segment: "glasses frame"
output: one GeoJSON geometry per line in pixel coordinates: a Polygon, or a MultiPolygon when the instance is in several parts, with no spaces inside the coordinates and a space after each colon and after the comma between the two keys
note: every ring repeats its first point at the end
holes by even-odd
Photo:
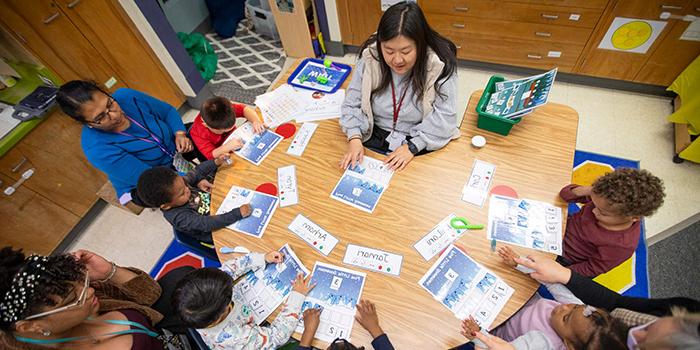
{"type": "Polygon", "coordinates": [[[85,303],[90,280],[88,275],[89,274],[85,273],[85,279],[84,283],[83,288],[77,300],[71,304],[67,305],[51,310],[30,316],[23,319],[24,320],[30,320],[43,317],[75,308],[78,307],[82,307],[85,303]]]}
{"type": "Polygon", "coordinates": [[[106,111],[101,112],[101,113],[94,117],[93,121],[89,121],[90,124],[99,125],[107,118],[111,118],[110,115],[113,111],[112,108],[115,101],[115,99],[109,94],[104,93],[108,98],[106,106],[106,111]]]}

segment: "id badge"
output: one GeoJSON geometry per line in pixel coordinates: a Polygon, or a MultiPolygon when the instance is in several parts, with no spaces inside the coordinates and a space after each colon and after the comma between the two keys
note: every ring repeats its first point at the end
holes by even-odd
{"type": "Polygon", "coordinates": [[[401,146],[407,137],[399,132],[393,131],[387,136],[386,140],[389,144],[389,150],[393,152],[395,150],[401,146]]]}
{"type": "Polygon", "coordinates": [[[190,171],[194,170],[195,166],[194,164],[184,159],[184,158],[181,153],[176,153],[176,154],[173,158],[173,164],[172,162],[173,167],[179,174],[183,176],[189,172],[190,171]]]}

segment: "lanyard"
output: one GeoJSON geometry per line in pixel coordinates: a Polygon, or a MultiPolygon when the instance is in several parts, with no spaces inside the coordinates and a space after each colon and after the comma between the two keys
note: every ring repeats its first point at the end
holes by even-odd
{"type": "Polygon", "coordinates": [[[175,155],[167,149],[157,136],[150,131],[141,124],[136,121],[128,116],[125,115],[126,118],[149,134],[150,138],[144,138],[133,135],[128,133],[122,132],[118,132],[119,134],[132,137],[148,143],[154,143],[159,146],[160,149],[166,154],[172,158],[174,158],[175,155]]]}
{"type": "MultiPolygon", "coordinates": [[[[159,334],[136,322],[125,320],[105,320],[101,322],[110,324],[134,326],[138,329],[132,329],[121,331],[102,334],[97,337],[106,336],[111,336],[129,334],[145,334],[152,337],[158,337],[159,334]]],[[[87,339],[94,339],[93,337],[87,336],[72,337],[55,339],[35,339],[15,336],[15,339],[22,342],[34,344],[47,344],[64,343],[87,339]]]]}
{"type": "Polygon", "coordinates": [[[396,103],[395,88],[394,83],[392,77],[391,84],[392,97],[393,107],[393,123],[392,132],[394,131],[397,123],[399,113],[405,96],[408,88],[408,84],[407,82],[399,101],[398,107],[396,103]]]}

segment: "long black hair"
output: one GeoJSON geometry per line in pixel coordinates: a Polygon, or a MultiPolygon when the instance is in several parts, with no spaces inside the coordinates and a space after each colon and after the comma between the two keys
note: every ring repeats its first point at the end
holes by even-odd
{"type": "Polygon", "coordinates": [[[456,45],[449,40],[432,29],[429,25],[420,7],[415,2],[400,2],[388,8],[381,18],[376,33],[371,35],[361,46],[359,57],[361,57],[364,50],[372,44],[377,43],[377,57],[370,51],[371,56],[381,63],[382,78],[378,87],[373,90],[372,94],[382,91],[391,83],[391,70],[384,59],[380,44],[401,35],[413,40],[416,44],[417,54],[416,61],[410,76],[412,86],[417,101],[422,100],[427,72],[428,48],[431,48],[445,65],[434,85],[437,94],[445,99],[446,95],[441,92],[440,88],[447,78],[453,74],[456,68],[456,45]]]}
{"type": "Polygon", "coordinates": [[[108,96],[112,96],[104,90],[94,81],[80,80],[74,80],[63,84],[59,89],[56,98],[57,102],[64,113],[82,124],[88,122],[81,113],[82,111],[82,105],[92,100],[93,94],[96,92],[101,92],[108,96]]]}

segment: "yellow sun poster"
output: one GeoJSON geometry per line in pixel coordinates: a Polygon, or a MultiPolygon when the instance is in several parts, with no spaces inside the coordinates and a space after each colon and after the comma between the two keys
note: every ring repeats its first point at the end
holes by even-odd
{"type": "Polygon", "coordinates": [[[598,47],[599,49],[603,49],[645,54],[666,26],[666,22],[662,21],[616,17],[613,21],[598,47]]]}

